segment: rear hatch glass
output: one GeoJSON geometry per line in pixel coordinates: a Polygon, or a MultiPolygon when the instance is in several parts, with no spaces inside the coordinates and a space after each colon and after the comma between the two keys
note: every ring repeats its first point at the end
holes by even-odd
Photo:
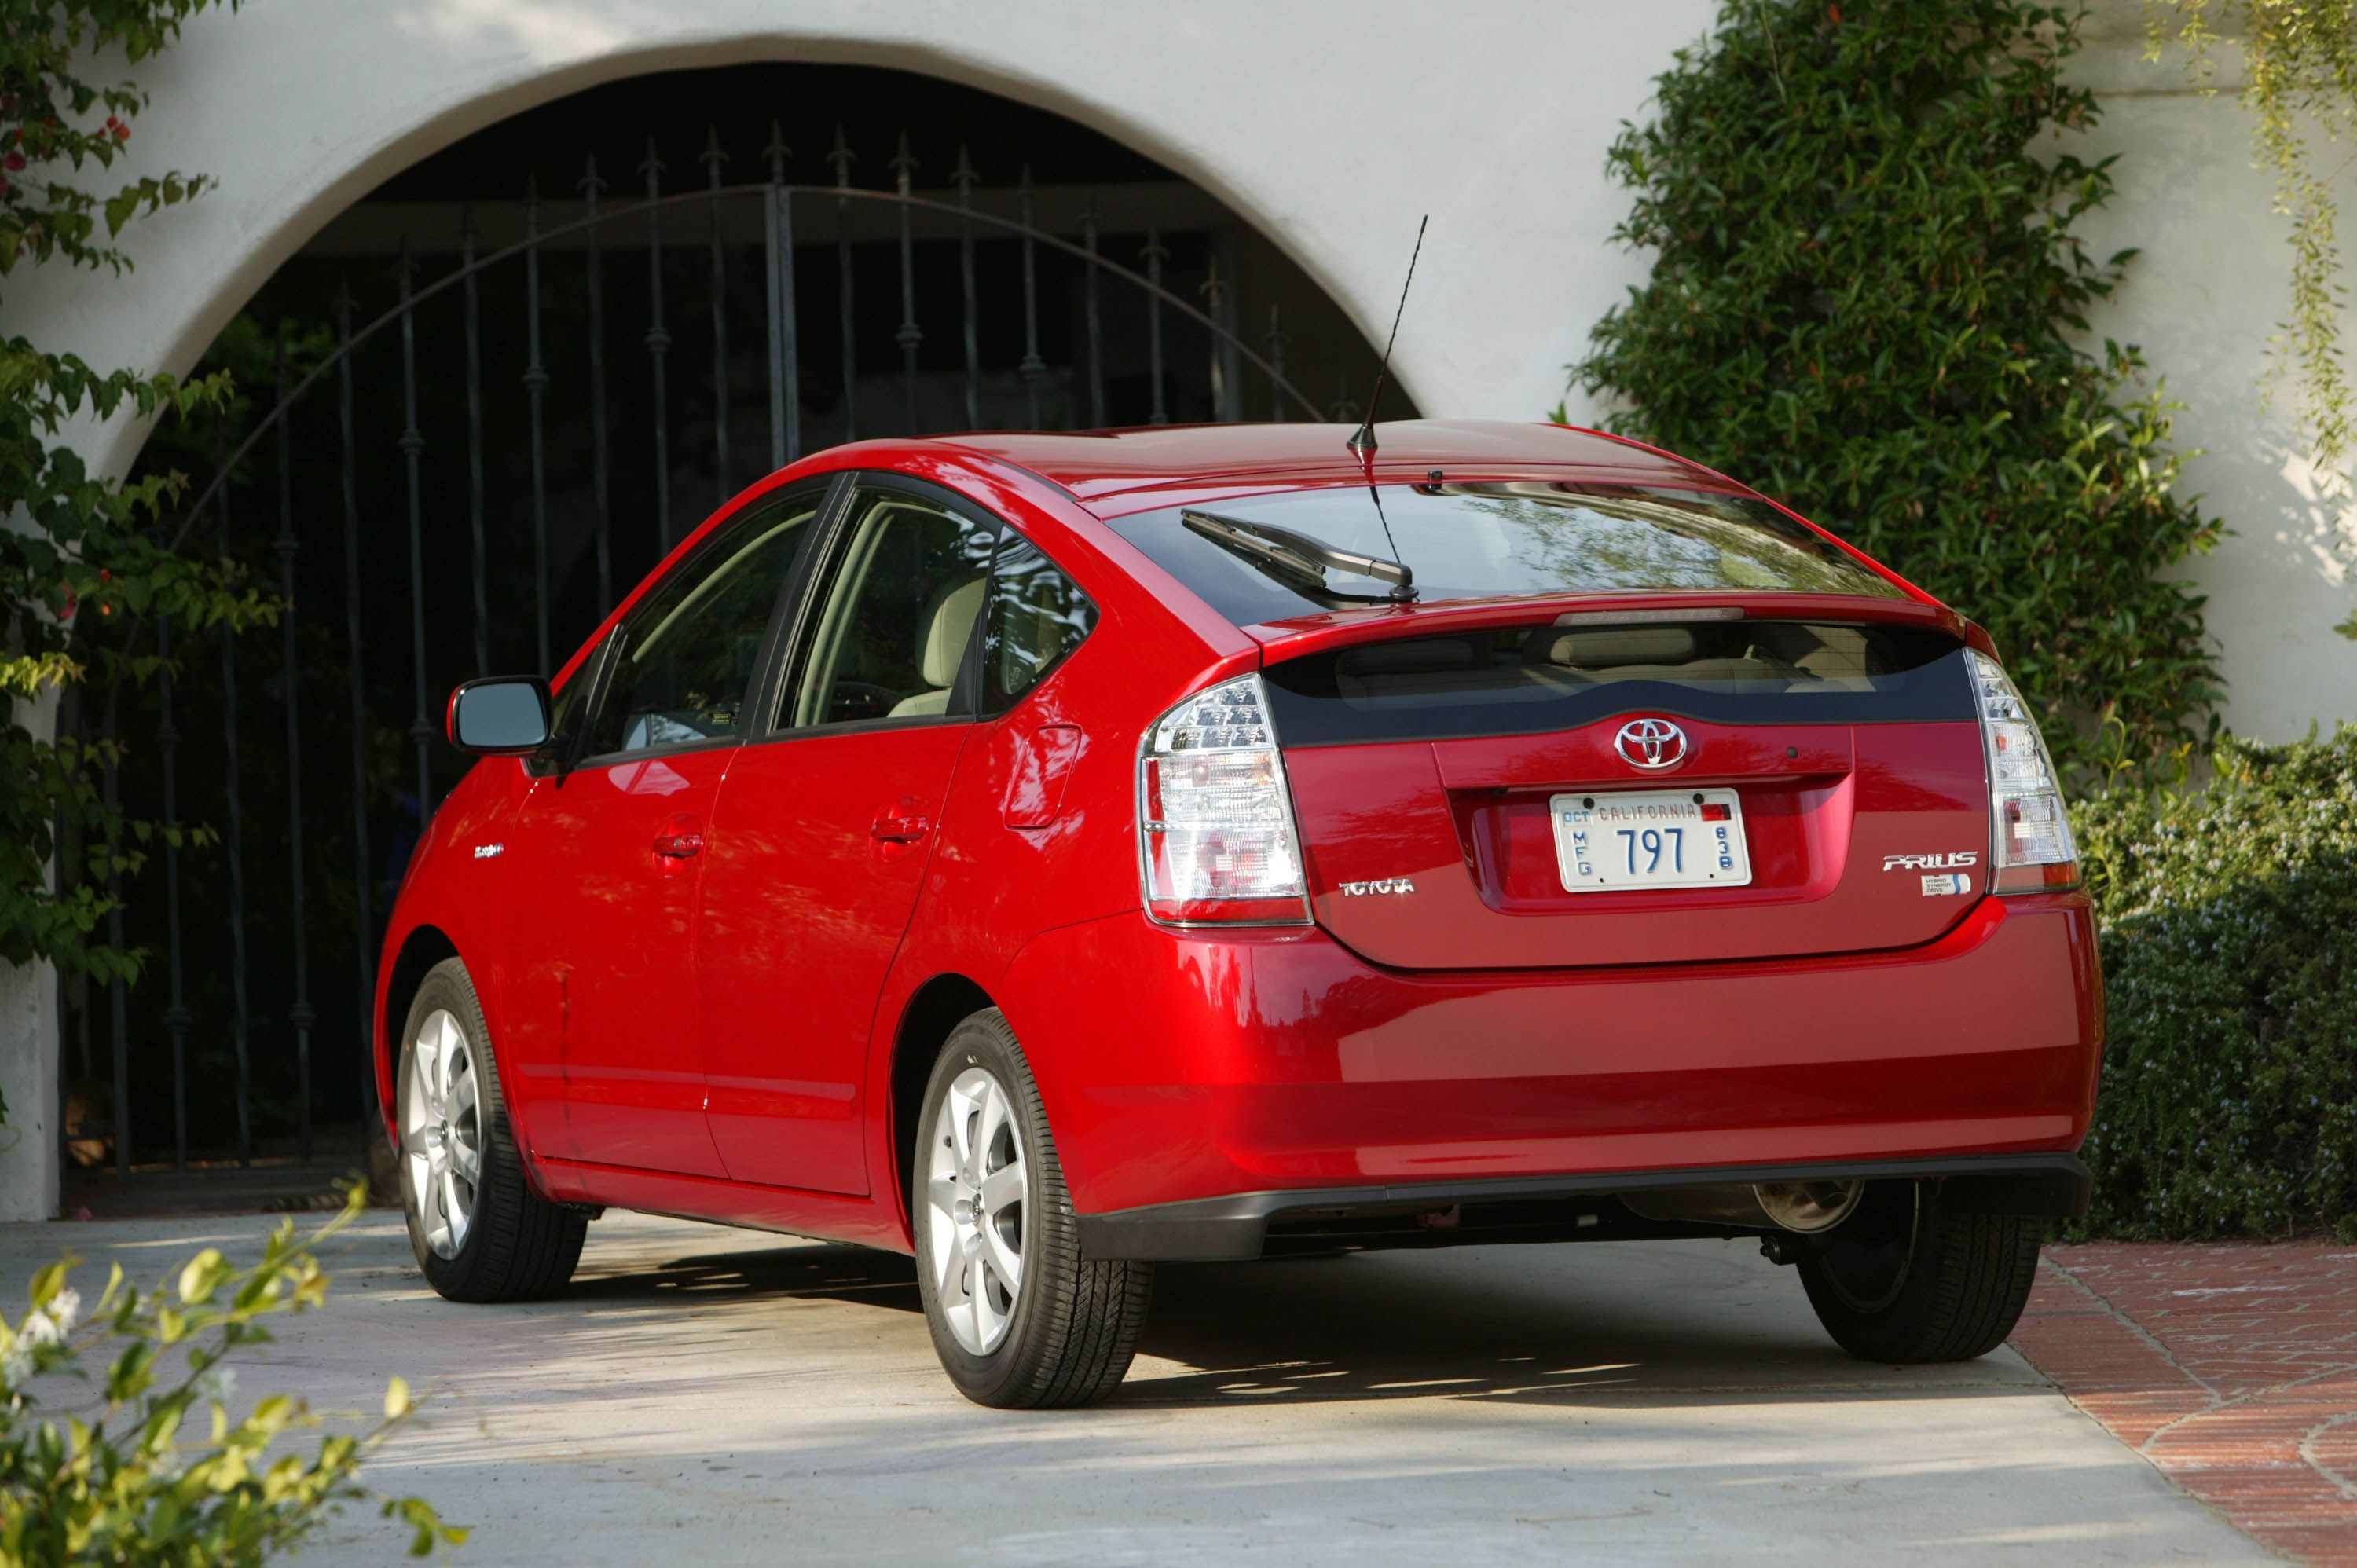
{"type": "Polygon", "coordinates": [[[1749,618],[1730,607],[1665,620],[1577,613],[1520,626],[1358,644],[1271,664],[1264,671],[1300,826],[1314,912],[1329,931],[1372,961],[1403,968],[1494,968],[1717,961],[1886,949],[1932,940],[1956,923],[1982,893],[1988,828],[1982,746],[1962,645],[1945,631],[1917,626],[1749,618]]]}
{"type": "Polygon", "coordinates": [[[1829,541],[1757,498],[1690,489],[1577,482],[1526,482],[1309,489],[1110,519],[1110,525],[1200,597],[1240,627],[1267,623],[1383,598],[1387,585],[1345,572],[1308,573],[1224,546],[1186,521],[1189,510],[1243,523],[1272,525],[1342,550],[1406,565],[1420,603],[1576,593],[1717,590],[1817,593],[1903,599],[1903,591],[1829,541]]]}

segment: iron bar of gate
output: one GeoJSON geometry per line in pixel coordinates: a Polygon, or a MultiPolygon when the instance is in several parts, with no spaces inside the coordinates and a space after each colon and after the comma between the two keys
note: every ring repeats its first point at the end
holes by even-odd
{"type": "Polygon", "coordinates": [[[169,1000],[163,1016],[171,1047],[175,1169],[184,1169],[187,1162],[186,1071],[186,1039],[190,1015],[185,1001],[179,888],[180,831],[178,812],[177,751],[179,736],[174,719],[174,692],[168,621],[157,618],[158,725],[156,739],[161,768],[167,906],[169,1000]]]}
{"type": "Polygon", "coordinates": [[[791,150],[783,143],[780,125],[773,121],[763,154],[770,174],[765,188],[765,307],[769,325],[771,468],[782,467],[800,455],[798,348],[795,334],[793,252],[791,199],[784,178],[784,164],[791,150]]]}
{"type": "MultiPolygon", "coordinates": [[[[355,847],[356,951],[364,1007],[373,1001],[374,929],[367,766],[368,731],[360,618],[359,513],[352,359],[361,344],[398,321],[404,335],[404,451],[412,548],[413,683],[422,682],[422,435],[417,429],[414,317],[424,301],[449,287],[474,293],[476,274],[521,255],[525,264],[530,350],[523,380],[532,406],[536,631],[542,668],[551,669],[545,515],[544,394],[548,380],[540,338],[539,254],[548,240],[578,232],[595,245],[599,222],[630,209],[599,212],[593,189],[583,219],[541,231],[535,185],[527,181],[523,239],[482,256],[468,243],[458,269],[419,287],[404,245],[398,306],[355,329],[348,290],[335,302],[339,341],[334,352],[306,372],[225,455],[217,444],[215,471],[190,501],[168,543],[177,550],[201,519],[217,512],[225,542],[231,532],[227,482],[264,433],[277,427],[284,452],[287,410],[332,368],[339,378],[355,847]]],[[[708,179],[705,190],[652,198],[645,207],[690,199],[714,205],[734,195],[762,192],[773,201],[772,326],[783,351],[773,361],[786,461],[799,456],[798,400],[794,388],[791,198],[825,192],[845,214],[855,202],[887,200],[1010,234],[1023,242],[1028,261],[1042,244],[1082,262],[1092,306],[1106,268],[1146,292],[1157,314],[1166,305],[1217,335],[1222,325],[1161,286],[1158,266],[1145,278],[1107,263],[1099,253],[1093,209],[1084,214],[1079,243],[993,214],[899,191],[859,191],[847,184],[848,149],[838,139],[835,182],[830,186],[790,187],[783,180],[784,148],[773,134],[769,184],[731,188],[708,179]]],[[[178,748],[169,628],[156,625],[158,710],[157,749],[162,768],[166,884],[171,1000],[162,1017],[172,1041],[175,1165],[187,1161],[187,1034],[192,1022],[185,990],[185,946],[179,930],[178,748]]],[[[235,648],[225,629],[222,649],[232,965],[238,1071],[235,1083],[241,1158],[250,1159],[253,1146],[249,975],[244,951],[242,781],[238,776],[235,648]]],[[[1273,310],[1268,359],[1238,345],[1242,356],[1268,376],[1281,413],[1287,399],[1314,416],[1318,410],[1284,375],[1282,334],[1273,310]]],[[[422,703],[414,703],[412,738],[419,740],[420,816],[430,809],[431,791],[422,703]]],[[[375,1114],[374,1071],[361,1073],[363,1110],[375,1114]]],[[[1095,353],[1102,342],[1092,321],[1092,381],[1101,374],[1095,353]]],[[[1036,368],[1036,307],[1026,340],[1036,368]]],[[[1101,388],[1092,384],[1092,411],[1102,424],[1101,388]]],[[[299,822],[300,804],[290,800],[290,815],[299,822]]],[[[289,745],[299,746],[299,715],[289,745]]]]}
{"type": "MultiPolygon", "coordinates": [[[[1211,338],[1208,368],[1214,420],[1224,421],[1228,418],[1225,363],[1222,352],[1222,338],[1216,332],[1211,338]]],[[[1206,280],[1199,288],[1207,302],[1209,313],[1216,322],[1222,318],[1227,288],[1219,274],[1218,255],[1215,250],[1209,257],[1206,280]]]]}
{"type": "Polygon", "coordinates": [[[672,340],[663,322],[660,177],[665,166],[659,157],[653,136],[649,135],[646,159],[640,166],[646,179],[649,255],[651,278],[650,324],[643,339],[651,360],[655,467],[656,471],[655,507],[658,541],[657,559],[669,556],[672,539],[669,497],[669,454],[665,359],[672,340]]]}
{"type": "Polygon", "coordinates": [[[724,241],[723,167],[728,157],[719,144],[716,124],[708,126],[707,146],[699,159],[706,166],[710,202],[711,304],[714,341],[715,446],[716,482],[718,500],[724,503],[731,493],[729,476],[728,343],[726,327],[726,251],[724,241]]]}
{"type": "MultiPolygon", "coordinates": [[[[128,1176],[132,1164],[129,1111],[129,1050],[127,983],[119,972],[109,983],[113,1131],[116,1174],[128,1176]]],[[[119,759],[115,744],[118,736],[116,703],[112,693],[107,703],[103,730],[106,759],[103,776],[103,800],[111,820],[119,809],[119,759]]],[[[125,948],[120,870],[110,854],[106,880],[106,895],[109,904],[108,934],[111,946],[119,953],[125,948]]]]}
{"type": "MultiPolygon", "coordinates": [[[[291,420],[281,419],[278,431],[279,530],[274,545],[281,563],[284,711],[285,723],[291,896],[293,999],[288,1014],[296,1048],[298,1152],[304,1165],[311,1161],[311,1032],[315,1019],[308,994],[305,909],[304,833],[298,691],[296,565],[299,546],[294,521],[291,420]]],[[[274,379],[277,396],[284,400],[286,376],[285,349],[282,335],[274,352],[274,379]]]]}
{"type": "Polygon", "coordinates": [[[856,367],[854,331],[854,268],[849,230],[849,169],[856,157],[845,140],[842,124],[836,124],[834,145],[826,157],[835,167],[842,373],[844,400],[844,439],[847,442],[856,438],[856,367]]]}
{"type": "Polygon", "coordinates": [[[965,362],[965,405],[967,428],[981,428],[979,392],[978,305],[971,192],[979,177],[971,166],[966,147],[961,143],[952,179],[957,190],[960,213],[960,254],[963,310],[963,342],[965,362]]]}
{"type": "Polygon", "coordinates": [[[462,265],[469,272],[464,291],[470,540],[474,620],[475,675],[490,673],[488,578],[480,381],[479,306],[474,267],[476,233],[471,202],[462,209],[461,226],[462,265]]]}
{"type": "Polygon", "coordinates": [[[586,201],[586,273],[589,323],[589,362],[595,545],[600,617],[612,607],[614,600],[611,564],[610,508],[600,253],[598,235],[598,194],[607,188],[597,172],[595,155],[587,155],[586,177],[578,184],[586,201]]]}
{"type": "Polygon", "coordinates": [[[901,199],[898,204],[902,318],[896,338],[903,357],[906,421],[909,434],[915,434],[919,426],[918,402],[918,355],[922,338],[916,317],[911,229],[911,209],[907,199],[911,193],[911,177],[918,165],[909,151],[905,131],[889,166],[895,174],[895,189],[901,199]]]}
{"type": "MultiPolygon", "coordinates": [[[[542,354],[537,182],[528,175],[523,211],[524,235],[521,247],[525,260],[528,336],[528,362],[522,377],[529,403],[531,508],[534,566],[537,671],[544,678],[555,674],[552,664],[544,429],[544,393],[550,379],[542,354]]],[[[348,360],[351,344],[348,341],[342,352],[348,360]]]]}
{"type": "MultiPolygon", "coordinates": [[[[235,633],[231,623],[224,621],[221,629],[224,733],[225,841],[231,887],[231,980],[233,1010],[234,1089],[241,1165],[250,1163],[253,1144],[250,1094],[248,972],[247,969],[235,633]]],[[[221,554],[224,560],[232,558],[231,499],[225,487],[217,492],[221,554]]],[[[213,441],[217,465],[221,461],[221,437],[217,426],[213,441]]]]}
{"type": "Polygon", "coordinates": [[[396,444],[404,457],[412,605],[414,714],[409,732],[414,747],[417,788],[416,808],[421,839],[431,808],[429,745],[433,732],[427,717],[427,689],[421,465],[425,441],[418,425],[414,341],[414,317],[411,278],[412,264],[404,239],[399,263],[403,360],[404,426],[396,444]]]}
{"type": "Polygon", "coordinates": [[[1267,360],[1271,377],[1272,416],[1273,420],[1283,421],[1285,414],[1284,400],[1286,384],[1283,373],[1285,335],[1280,325],[1279,306],[1273,303],[1270,307],[1269,328],[1265,338],[1268,348],[1267,360]]]}
{"type": "Polygon", "coordinates": [[[1021,230],[1022,276],[1024,295],[1025,351],[1018,366],[1027,392],[1029,426],[1036,429],[1041,424],[1039,387],[1046,369],[1039,349],[1036,291],[1036,269],[1033,237],[1035,224],[1032,177],[1028,162],[1021,166],[1018,189],[1021,230]]]}
{"type": "Polygon", "coordinates": [[[1097,226],[1092,190],[1085,199],[1081,217],[1085,254],[1085,320],[1092,428],[1103,428],[1106,423],[1106,417],[1102,351],[1102,328],[1097,226]]]}
{"type": "Polygon", "coordinates": [[[1161,263],[1169,252],[1159,242],[1157,229],[1149,228],[1147,242],[1140,253],[1147,264],[1149,326],[1149,358],[1151,390],[1150,423],[1158,426],[1169,423],[1165,399],[1163,335],[1161,310],[1161,263]]]}
{"type": "MultiPolygon", "coordinates": [[[[342,533],[345,562],[346,627],[352,772],[357,954],[362,1014],[362,1139],[365,1151],[376,1102],[376,1079],[373,1069],[374,950],[368,799],[368,744],[361,618],[361,581],[351,349],[350,298],[348,288],[339,286],[338,301],[339,451],[342,491],[342,533]]],[[[544,619],[541,632],[544,650],[546,635],[544,619]]],[[[535,481],[537,478],[537,444],[535,440],[535,481]]]]}
{"type": "MultiPolygon", "coordinates": [[[[194,495],[167,546],[177,549],[225,483],[228,476],[283,414],[283,410],[273,409],[253,425],[210,479],[194,495]]],[[[1136,274],[1099,258],[1095,263],[1146,291],[1162,306],[1211,331],[1219,328],[1200,309],[1168,291],[1140,281],[1136,274]]],[[[388,327],[404,314],[398,306],[355,331],[350,345],[325,360],[290,390],[289,402],[299,400],[312,383],[339,362],[339,358],[388,327]]],[[[479,272],[521,254],[530,260],[537,247],[588,228],[593,220],[586,218],[523,240],[477,260],[479,272]]],[[[901,200],[896,192],[827,187],[785,186],[783,195],[831,196],[840,202],[901,200]]],[[[414,292],[406,308],[414,308],[444,290],[459,286],[465,278],[455,270],[414,292]]],[[[1092,259],[1082,244],[1036,231],[1030,235],[1039,243],[1086,262],[1092,259]]],[[[1019,237],[1025,232],[1020,222],[977,210],[975,220],[1019,237]]],[[[1319,406],[1286,379],[1281,391],[1303,411],[1317,417],[1319,406]]],[[[958,209],[952,204],[913,196],[904,199],[916,207],[953,219],[958,209]]],[[[663,204],[705,199],[707,193],[700,191],[664,197],[663,204]]],[[[1259,353],[1244,350],[1254,369],[1265,374],[1273,368],[1259,353]]],[[[731,194],[755,195],[762,187],[733,188],[731,194]]],[[[638,209],[634,206],[615,210],[610,216],[627,216],[638,209]]]]}

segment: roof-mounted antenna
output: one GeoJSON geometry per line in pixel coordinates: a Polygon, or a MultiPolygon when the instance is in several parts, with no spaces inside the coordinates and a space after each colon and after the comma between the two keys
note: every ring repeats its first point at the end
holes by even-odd
{"type": "Polygon", "coordinates": [[[1366,417],[1346,444],[1348,449],[1363,457],[1378,449],[1373,427],[1387,371],[1389,359],[1397,333],[1428,218],[1427,214],[1421,219],[1406,276],[1369,403],[1366,417]]]}

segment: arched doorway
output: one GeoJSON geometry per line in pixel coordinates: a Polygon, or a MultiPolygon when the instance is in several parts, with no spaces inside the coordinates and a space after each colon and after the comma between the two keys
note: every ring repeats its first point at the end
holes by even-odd
{"type": "Polygon", "coordinates": [[[1207,192],[1090,129],[980,90],[875,66],[752,65],[631,77],[537,107],[461,140],[395,176],[326,225],[264,285],[204,358],[235,372],[246,396],[219,424],[160,433],[142,462],[199,476],[178,536],[242,564],[291,607],[279,628],[172,649],[153,682],[85,707],[83,727],[138,740],[117,787],[135,815],[212,827],[213,842],[163,850],[130,896],[119,940],[156,955],[155,982],[124,995],[83,991],[69,999],[69,1147],[115,1165],[312,1157],[361,1121],[366,1007],[377,929],[414,837],[460,766],[435,739],[440,696],[471,673],[555,668],[616,597],[723,498],[794,455],[848,437],[941,429],[1355,415],[1376,355],[1341,312],[1279,249],[1207,192]]]}

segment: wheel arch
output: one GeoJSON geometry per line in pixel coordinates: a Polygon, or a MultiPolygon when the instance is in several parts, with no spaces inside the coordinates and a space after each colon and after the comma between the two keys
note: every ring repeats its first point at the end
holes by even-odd
{"type": "Polygon", "coordinates": [[[391,1092],[397,1066],[398,1045],[413,999],[426,974],[439,962],[461,956],[454,940],[438,927],[425,922],[410,930],[387,966],[374,1052],[379,1086],[383,1092],[381,1109],[389,1127],[393,1112],[391,1092]]]}
{"type": "Polygon", "coordinates": [[[910,1194],[907,1178],[914,1156],[922,1095],[935,1062],[955,1026],[973,1014],[997,1004],[979,983],[960,972],[943,972],[931,977],[913,993],[902,1012],[893,1036],[888,1137],[892,1158],[888,1189],[898,1215],[909,1219],[910,1194]]]}

